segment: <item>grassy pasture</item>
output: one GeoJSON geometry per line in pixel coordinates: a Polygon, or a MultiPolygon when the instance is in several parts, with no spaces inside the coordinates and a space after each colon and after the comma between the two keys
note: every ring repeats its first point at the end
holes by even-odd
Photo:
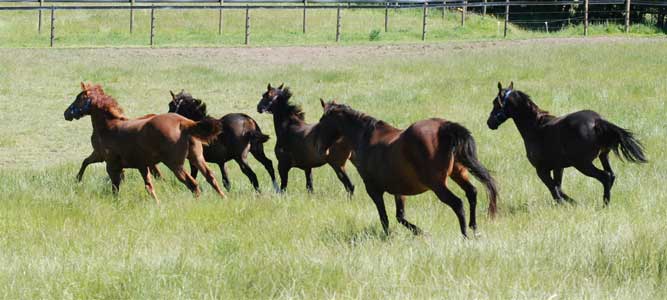
{"type": "MultiPolygon", "coordinates": [[[[90,10],[83,11],[67,10],[56,10],[55,33],[55,47],[84,47],[117,46],[148,47],[150,34],[150,10],[137,10],[135,14],[134,33],[129,32],[130,11],[90,10]]],[[[236,9],[224,11],[223,34],[218,35],[218,10],[156,10],[155,47],[194,46],[238,46],[244,44],[245,11],[236,9]]],[[[313,45],[335,44],[336,20],[336,9],[309,10],[307,14],[308,33],[302,33],[302,10],[297,7],[291,10],[251,10],[250,44],[258,46],[313,45]]],[[[412,43],[420,41],[422,26],[422,8],[412,9],[391,10],[389,14],[389,32],[384,32],[384,9],[346,9],[342,11],[341,44],[357,44],[412,43]]],[[[491,40],[503,37],[503,20],[490,16],[483,16],[469,12],[465,26],[460,26],[460,13],[448,10],[443,16],[441,8],[429,9],[427,41],[476,40],[491,40]]],[[[38,15],[37,11],[0,11],[0,47],[49,47],[50,11],[44,11],[42,34],[37,31],[38,15]]],[[[551,32],[547,33],[543,30],[525,30],[513,25],[508,28],[508,39],[520,39],[542,37],[578,37],[583,35],[583,26],[577,24],[555,32],[552,24],[551,32]]],[[[592,22],[589,35],[626,35],[621,24],[605,24],[592,22]]],[[[641,24],[632,24],[630,36],[664,36],[664,32],[657,28],[641,24]]]]}
{"type": "MultiPolygon", "coordinates": [[[[389,298],[664,299],[667,295],[667,207],[665,138],[667,42],[663,39],[615,39],[603,38],[388,46],[195,49],[1,49],[0,55],[0,298],[112,299],[147,298],[389,298]],[[384,236],[375,210],[353,165],[348,168],[358,193],[349,201],[333,172],[326,167],[314,170],[315,194],[307,195],[302,171],[292,170],[288,194],[281,196],[272,193],[267,173],[250,158],[264,191],[257,195],[234,163],[228,164],[233,187],[227,199],[219,200],[203,182],[204,192],[198,201],[162,166],[166,178],[154,184],[163,204],[158,208],[148,197],[137,172],[129,169],[119,197],[112,197],[102,163],[90,166],[81,185],[73,180],[82,159],[91,151],[89,118],[67,123],[61,115],[79,90],[79,81],[103,83],[108,93],[115,96],[130,116],[166,111],[169,91],[184,88],[206,101],[213,116],[244,111],[256,119],[267,134],[274,135],[270,116],[256,114],[255,107],[268,82],[284,82],[295,91],[294,100],[303,104],[308,120],[316,121],[321,113],[317,98],[335,98],[402,128],[417,120],[435,116],[461,122],[474,133],[481,161],[493,171],[501,187],[500,218],[491,222],[483,212],[487,205],[484,192],[480,192],[480,238],[461,240],[453,213],[430,193],[408,198],[407,217],[431,235],[415,238],[390,218],[391,236],[384,236]],[[565,171],[563,188],[579,202],[577,206],[555,206],[526,159],[518,132],[510,120],[494,133],[485,126],[497,80],[515,81],[515,87],[530,94],[538,104],[556,114],[592,108],[621,126],[632,129],[644,143],[651,163],[639,166],[611,160],[617,175],[610,208],[602,209],[602,185],[569,169],[565,171]]],[[[392,199],[385,196],[389,215],[395,213],[392,199]]],[[[272,159],[274,137],[265,146],[272,159]]]]}

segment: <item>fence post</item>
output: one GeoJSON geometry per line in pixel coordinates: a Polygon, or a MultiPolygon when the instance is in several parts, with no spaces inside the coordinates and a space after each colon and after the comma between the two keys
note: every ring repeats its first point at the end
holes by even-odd
{"type": "Polygon", "coordinates": [[[55,8],[52,4],[51,9],[51,14],[50,38],[50,47],[53,47],[55,38],[55,8]]]}
{"type": "Polygon", "coordinates": [[[461,13],[461,26],[463,27],[465,25],[465,21],[467,10],[467,0],[464,0],[463,3],[461,13]]]}
{"type": "Polygon", "coordinates": [[[129,27],[130,33],[133,33],[134,21],[134,10],[135,0],[130,0],[130,20],[129,27]]]}
{"type": "Polygon", "coordinates": [[[38,12],[38,33],[41,34],[42,28],[42,11],[41,7],[43,7],[44,0],[40,0],[39,3],[40,8],[38,12]]]}
{"type": "Polygon", "coordinates": [[[245,45],[248,45],[250,40],[250,18],[249,9],[248,5],[246,5],[245,16],[245,45]]]}
{"type": "Polygon", "coordinates": [[[443,0],[442,15],[441,17],[444,19],[445,17],[446,4],[446,0],[443,0]]]}
{"type": "Polygon", "coordinates": [[[585,0],[585,5],[584,24],[584,36],[587,36],[588,34],[588,28],[589,22],[588,18],[589,14],[589,0],[585,0]]]}
{"type": "Polygon", "coordinates": [[[422,37],[422,41],[425,41],[427,28],[427,24],[428,8],[428,1],[424,1],[423,8],[423,16],[422,37]]]}
{"type": "Polygon", "coordinates": [[[545,25],[546,32],[548,35],[549,31],[548,22],[545,21],[544,23],[545,25]]]}
{"type": "Polygon", "coordinates": [[[627,33],[629,32],[630,22],[630,6],[631,2],[630,0],[626,0],[625,15],[625,33],[627,33]]]}
{"type": "Polygon", "coordinates": [[[336,34],[336,42],[339,42],[340,40],[341,22],[341,8],[340,4],[338,4],[337,11],[337,15],[336,34]]]}
{"type": "MultiPolygon", "coordinates": [[[[504,36],[506,39],[507,35],[507,29],[509,18],[510,5],[510,0],[506,0],[505,12],[504,29],[504,36]]],[[[585,0],[587,1],[589,0],[585,0]]]]}
{"type": "Polygon", "coordinates": [[[154,43],[154,39],[155,21],[155,10],[152,6],[151,10],[151,14],[150,33],[150,46],[153,47],[154,43]]]}
{"type": "Polygon", "coordinates": [[[220,5],[219,11],[218,34],[220,35],[222,34],[223,22],[223,10],[222,6],[224,5],[224,0],[219,0],[219,7],[220,5]]]}
{"type": "Polygon", "coordinates": [[[306,12],[307,0],[303,0],[303,15],[302,26],[302,30],[305,35],[306,32],[306,15],[307,17],[306,12]]]}
{"type": "Polygon", "coordinates": [[[486,6],[487,0],[483,0],[484,6],[482,8],[482,17],[484,18],[487,12],[487,8],[486,6]]]}
{"type": "Polygon", "coordinates": [[[388,18],[389,4],[386,0],[385,2],[385,11],[384,26],[385,32],[388,32],[388,18]]]}

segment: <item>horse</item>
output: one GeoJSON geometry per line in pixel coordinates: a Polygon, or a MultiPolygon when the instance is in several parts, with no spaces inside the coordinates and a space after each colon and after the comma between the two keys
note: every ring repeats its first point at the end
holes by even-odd
{"type": "Polygon", "coordinates": [[[363,180],[368,194],[376,206],[384,232],[389,235],[388,220],[383,197],[384,193],[395,195],[396,215],[397,221],[418,236],[423,231],[405,218],[405,207],[406,195],[416,195],[431,190],[437,195],[438,199],[450,207],[457,216],[462,236],[467,237],[464,206],[461,199],[451,192],[447,185],[449,177],[464,190],[470,207],[470,228],[476,231],[477,227],[476,217],[477,191],[469,179],[471,174],[485,185],[489,199],[489,213],[491,217],[495,216],[497,209],[498,190],[494,179],[489,172],[477,159],[475,140],[467,129],[457,123],[437,118],[426,119],[413,123],[406,129],[398,129],[383,121],[357,111],[348,106],[334,101],[326,102],[320,99],[324,111],[319,123],[321,127],[318,143],[319,150],[325,153],[330,150],[333,143],[341,137],[352,145],[354,154],[351,159],[363,180]]]}
{"type": "MultiPolygon", "coordinates": [[[[268,135],[263,134],[259,126],[254,119],[245,114],[237,113],[232,113],[224,116],[218,120],[222,128],[222,132],[215,141],[204,147],[204,157],[207,162],[217,163],[222,174],[223,185],[229,191],[231,186],[225,165],[227,161],[234,159],[239,165],[241,170],[249,179],[255,190],[259,192],[259,183],[256,175],[247,163],[248,151],[261,163],[270,175],[274,189],[279,190],[276,182],[274,169],[271,160],[267,158],[264,152],[263,144],[270,139],[268,135]]],[[[194,121],[200,121],[206,118],[210,118],[207,113],[207,107],[205,103],[182,90],[178,95],[170,91],[172,99],[169,103],[169,112],[179,114],[194,121]]],[[[194,179],[197,175],[197,168],[191,167],[191,174],[194,179]]]]}
{"type": "Polygon", "coordinates": [[[158,206],[160,202],[155,193],[151,178],[149,167],[161,162],[171,169],[179,180],[183,183],[198,197],[200,193],[199,185],[183,168],[184,162],[186,158],[201,171],[220,196],[224,198],[224,193],[220,189],[212,171],[207,167],[203,157],[202,143],[206,143],[215,138],[221,131],[219,123],[213,119],[206,119],[199,122],[195,122],[177,114],[168,114],[150,115],[135,119],[130,119],[125,116],[121,107],[111,96],[105,94],[100,85],[88,85],[81,83],[82,91],[78,94],[73,102],[64,112],[64,118],[69,121],[90,115],[94,131],[97,135],[107,172],[111,180],[113,193],[118,194],[123,168],[137,168],[141,174],[148,192],[155,200],[158,206]]]}
{"type": "Polygon", "coordinates": [[[328,154],[321,154],[316,147],[316,139],[320,124],[309,124],[305,122],[305,114],[299,106],[289,102],[292,95],[290,89],[281,85],[277,89],[268,84],[267,90],[262,96],[257,106],[257,112],[262,113],[268,112],[273,115],[274,126],[277,138],[277,142],[275,146],[275,153],[278,160],[278,169],[281,180],[280,190],[285,192],[288,182],[288,175],[290,168],[295,167],[304,170],[306,178],[306,187],[309,192],[313,193],[312,176],[311,169],[327,164],[332,167],[338,178],[343,184],[350,197],[354,194],[354,187],[345,170],[345,164],[351,154],[351,145],[341,140],[333,144],[328,154]]]}
{"type": "Polygon", "coordinates": [[[493,108],[486,123],[491,130],[495,130],[508,119],[512,118],[523,139],[528,159],[535,168],[538,176],[550,192],[556,203],[575,202],[571,197],[564,193],[561,187],[564,168],[573,167],[586,176],[597,179],[604,187],[603,200],[605,208],[610,202],[610,192],[616,178],[609,161],[609,154],[612,150],[621,160],[625,159],[634,163],[647,163],[641,142],[635,138],[633,133],[606,120],[595,111],[584,110],[557,117],[539,108],[531,99],[529,95],[514,89],[513,82],[505,89],[499,81],[497,94],[493,101],[493,108]],[[596,157],[601,161],[603,171],[596,167],[592,162],[596,157]]]}
{"type": "MultiPolygon", "coordinates": [[[[104,160],[104,150],[95,131],[91,136],[91,144],[93,148],[93,152],[89,156],[84,159],[78,172],[76,178],[78,182],[81,182],[84,174],[85,170],[89,164],[103,162],[104,160]]],[[[162,175],[160,171],[155,164],[154,165],[149,166],[152,175],[159,179],[162,175]]],[[[148,115],[144,117],[155,116],[153,115],[148,115]]]]}

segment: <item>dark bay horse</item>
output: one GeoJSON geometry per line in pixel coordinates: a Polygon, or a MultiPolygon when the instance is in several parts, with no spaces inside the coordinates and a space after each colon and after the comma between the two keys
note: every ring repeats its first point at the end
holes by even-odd
{"type": "Polygon", "coordinates": [[[298,105],[292,104],[289,100],[292,94],[288,87],[283,89],[283,85],[277,88],[272,87],[269,83],[267,90],[263,95],[257,106],[258,113],[270,112],[273,116],[274,124],[277,140],[275,152],[278,161],[278,169],[281,179],[280,189],[284,191],[287,187],[289,170],[294,167],[304,170],[306,177],[306,186],[309,193],[313,190],[311,169],[328,163],[334,170],[337,176],[344,186],[349,195],[353,196],[354,186],[345,171],[345,164],[351,154],[351,146],[343,141],[338,141],[333,144],[328,154],[320,153],[316,146],[316,138],[319,128],[319,124],[309,124],[305,122],[305,114],[298,105]]]}
{"type": "MultiPolygon", "coordinates": [[[[204,146],[204,157],[207,162],[217,163],[222,173],[223,184],[228,191],[230,187],[230,183],[225,165],[227,161],[234,159],[239,165],[241,170],[248,178],[256,191],[259,191],[259,183],[256,175],[247,163],[248,151],[265,167],[271,178],[275,190],[279,190],[275,178],[275,174],[272,162],[265,156],[263,145],[270,137],[262,133],[260,128],[256,121],[247,115],[239,113],[230,113],[218,120],[222,128],[222,132],[216,140],[204,146]]],[[[183,91],[178,94],[171,92],[172,99],[169,103],[169,112],[179,114],[191,120],[198,121],[209,118],[206,104],[200,100],[183,91]]],[[[196,178],[197,170],[193,165],[191,172],[192,177],[196,178]]]]}
{"type": "Polygon", "coordinates": [[[561,204],[563,200],[574,201],[562,191],[561,185],[564,168],[574,167],[586,176],[592,177],[601,182],[604,188],[603,200],[606,207],[609,203],[611,189],[615,180],[615,176],[608,159],[609,152],[613,151],[616,155],[631,162],[640,163],[647,163],[641,142],[635,138],[631,132],[607,121],[594,111],[584,110],[558,117],[551,115],[537,106],[527,94],[513,88],[513,81],[506,89],[498,82],[498,95],[493,100],[493,108],[487,121],[488,128],[495,130],[509,118],[512,118],[524,141],[528,159],[535,168],[539,177],[547,187],[556,202],[561,204]],[[600,161],[604,170],[597,169],[592,162],[597,157],[600,161]]]}
{"type": "Polygon", "coordinates": [[[208,168],[203,157],[202,143],[215,138],[221,131],[218,121],[211,119],[206,119],[200,122],[195,122],[176,114],[169,114],[151,115],[135,119],[128,119],[116,101],[105,93],[99,85],[86,85],[81,83],[82,91],[64,113],[65,120],[71,121],[90,114],[94,131],[97,135],[107,172],[111,180],[113,192],[117,194],[121,180],[123,168],[135,168],[140,171],[147,190],[152,197],[160,204],[153,187],[149,167],[161,162],[168,166],[174,173],[178,179],[182,182],[197,196],[200,192],[197,182],[184,170],[183,165],[186,158],[201,171],[220,196],[225,197],[218,185],[212,172],[208,168]]]}
{"type": "Polygon", "coordinates": [[[452,208],[458,219],[462,235],[467,236],[463,203],[447,186],[448,176],[465,191],[470,207],[470,227],[476,231],[476,189],[469,180],[470,173],[485,185],[489,199],[489,213],[493,217],[496,211],[497,188],[494,180],[487,170],[476,158],[476,143],[469,131],[459,124],[436,118],[418,121],[404,130],[398,129],[385,122],[354,110],[346,105],[322,101],[324,113],[320,120],[321,130],[319,140],[319,148],[324,152],[329,151],[331,144],[341,137],[352,145],[354,153],[351,159],[363,180],[368,194],[376,205],[384,231],[388,234],[388,221],[383,198],[384,193],[394,194],[395,198],[397,221],[416,234],[420,234],[422,230],[404,218],[405,195],[417,195],[429,190],[433,191],[441,201],[452,208]]]}

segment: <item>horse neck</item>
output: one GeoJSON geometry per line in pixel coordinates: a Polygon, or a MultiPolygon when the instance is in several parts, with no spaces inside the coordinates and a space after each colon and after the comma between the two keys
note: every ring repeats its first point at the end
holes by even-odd
{"type": "Polygon", "coordinates": [[[526,141],[531,140],[538,139],[540,135],[540,130],[542,121],[542,117],[537,111],[530,108],[526,108],[524,112],[523,110],[518,116],[513,117],[514,122],[523,139],[526,141]]]}
{"type": "Polygon", "coordinates": [[[91,120],[93,128],[95,132],[101,132],[109,131],[116,123],[126,119],[123,117],[119,117],[107,111],[96,108],[91,109],[91,120]]]}
{"type": "Polygon", "coordinates": [[[368,144],[373,132],[375,131],[375,124],[379,121],[375,120],[371,120],[363,118],[351,118],[345,121],[347,122],[342,122],[343,126],[342,133],[345,139],[347,139],[355,150],[355,152],[363,150],[363,146],[368,144]]]}
{"type": "Polygon", "coordinates": [[[289,113],[286,106],[282,106],[272,113],[274,122],[274,127],[276,134],[280,137],[287,129],[291,125],[305,125],[306,123],[305,121],[289,113]]]}

